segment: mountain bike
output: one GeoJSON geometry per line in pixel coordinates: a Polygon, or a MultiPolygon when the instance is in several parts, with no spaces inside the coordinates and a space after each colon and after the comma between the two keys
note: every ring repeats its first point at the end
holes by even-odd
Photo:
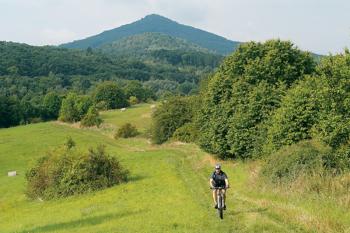
{"type": "Polygon", "coordinates": [[[223,220],[223,214],[225,203],[224,198],[224,194],[223,196],[222,190],[227,189],[228,188],[222,187],[215,187],[210,189],[217,190],[218,190],[217,195],[217,201],[218,209],[217,207],[218,214],[221,220],[222,218],[223,220]]]}

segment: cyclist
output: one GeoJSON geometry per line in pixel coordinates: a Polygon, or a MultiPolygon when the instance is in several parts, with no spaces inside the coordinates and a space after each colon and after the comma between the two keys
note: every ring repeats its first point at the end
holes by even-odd
{"type": "Polygon", "coordinates": [[[229,186],[228,179],[227,175],[221,170],[221,166],[220,164],[216,164],[215,169],[210,178],[210,186],[213,190],[213,194],[212,192],[214,202],[215,204],[214,208],[218,209],[217,199],[217,195],[218,189],[214,189],[217,188],[223,188],[222,190],[224,198],[224,209],[226,209],[226,190],[229,186]]]}

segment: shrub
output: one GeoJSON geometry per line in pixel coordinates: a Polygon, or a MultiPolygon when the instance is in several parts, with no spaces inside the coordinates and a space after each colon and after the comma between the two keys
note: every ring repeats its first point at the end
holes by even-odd
{"type": "Polygon", "coordinates": [[[129,123],[125,123],[127,124],[122,125],[118,130],[115,136],[115,138],[128,138],[137,136],[139,133],[136,128],[136,127],[129,123]]]}
{"type": "Polygon", "coordinates": [[[98,111],[99,110],[101,111],[108,110],[108,107],[106,102],[105,101],[101,101],[95,104],[95,105],[98,111]]]}
{"type": "Polygon", "coordinates": [[[192,103],[190,98],[185,98],[175,97],[160,105],[155,111],[152,116],[152,127],[151,131],[152,137],[152,141],[157,144],[163,143],[172,137],[173,133],[179,128],[183,125],[192,121],[193,115],[192,103]]]}
{"type": "Polygon", "coordinates": [[[93,96],[95,104],[97,104],[102,101],[106,102],[107,109],[113,109],[127,107],[128,105],[127,99],[123,91],[116,83],[110,81],[106,82],[105,82],[98,85],[93,96]]]}
{"type": "Polygon", "coordinates": [[[134,96],[130,96],[130,97],[128,101],[130,105],[135,105],[139,103],[139,102],[138,98],[134,96]]]}
{"type": "Polygon", "coordinates": [[[332,174],[339,174],[347,172],[350,170],[350,144],[346,144],[341,146],[341,147],[337,149],[332,151],[332,153],[325,154],[323,157],[324,165],[332,174]]]}
{"type": "Polygon", "coordinates": [[[198,135],[198,132],[194,124],[192,123],[186,123],[175,131],[173,135],[173,138],[179,141],[188,143],[193,142],[195,142],[198,135]]]}
{"type": "Polygon", "coordinates": [[[97,107],[91,106],[88,111],[86,115],[83,118],[81,122],[81,125],[84,127],[88,127],[95,126],[99,127],[103,121],[101,117],[100,118],[99,113],[96,108],[97,107]]]}
{"type": "Polygon", "coordinates": [[[82,153],[76,150],[63,148],[50,152],[44,157],[40,158],[37,162],[36,166],[31,169],[26,173],[27,185],[27,195],[31,198],[39,198],[48,199],[64,197],[103,189],[127,181],[128,173],[120,164],[116,157],[112,157],[106,154],[104,146],[99,146],[95,149],[91,149],[86,153],[82,153]]]}
{"type": "Polygon", "coordinates": [[[92,104],[90,97],[86,96],[79,96],[74,93],[70,93],[65,97],[67,98],[63,99],[60,111],[59,118],[60,121],[69,122],[75,122],[80,121],[87,112],[90,107],[92,104]]]}
{"type": "Polygon", "coordinates": [[[290,146],[283,147],[268,158],[261,172],[266,177],[273,183],[286,183],[294,181],[298,178],[303,175],[310,175],[314,173],[319,174],[325,169],[324,162],[323,158],[327,156],[331,152],[330,148],[323,145],[318,142],[312,141],[302,141],[298,143],[290,146]]]}
{"type": "Polygon", "coordinates": [[[48,120],[51,119],[56,119],[58,118],[62,100],[60,96],[57,93],[53,92],[49,92],[51,93],[46,94],[43,100],[43,114],[44,119],[48,120]]]}
{"type": "Polygon", "coordinates": [[[68,137],[64,145],[67,149],[71,149],[71,148],[75,147],[76,144],[74,140],[70,137],[68,137]]]}

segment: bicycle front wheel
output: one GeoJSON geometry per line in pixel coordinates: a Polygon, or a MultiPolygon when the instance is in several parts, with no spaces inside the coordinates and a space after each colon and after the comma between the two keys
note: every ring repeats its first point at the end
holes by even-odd
{"type": "Polygon", "coordinates": [[[223,219],[223,198],[220,194],[218,197],[218,212],[219,218],[223,219]]]}

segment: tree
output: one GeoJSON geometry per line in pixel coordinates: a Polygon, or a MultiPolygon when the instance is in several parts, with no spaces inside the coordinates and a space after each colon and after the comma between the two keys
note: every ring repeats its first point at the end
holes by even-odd
{"type": "Polygon", "coordinates": [[[46,94],[43,100],[43,112],[44,118],[45,120],[56,119],[58,118],[61,105],[62,101],[61,97],[56,93],[52,92],[46,94]]]}
{"type": "Polygon", "coordinates": [[[95,126],[99,127],[103,121],[101,117],[99,116],[99,112],[97,110],[95,106],[91,106],[88,111],[86,115],[82,118],[81,125],[84,127],[88,127],[95,126]]]}
{"type": "Polygon", "coordinates": [[[119,88],[117,84],[113,82],[104,82],[97,86],[97,87],[94,94],[94,100],[95,104],[99,104],[98,103],[103,101],[106,103],[107,109],[113,109],[127,107],[128,103],[125,95],[121,88],[119,88]]]}
{"type": "Polygon", "coordinates": [[[89,96],[78,96],[78,95],[74,93],[70,93],[65,97],[67,98],[63,99],[61,107],[59,116],[59,120],[66,122],[76,122],[81,120],[85,115],[88,111],[90,107],[92,104],[92,102],[89,96]]]}
{"type": "Polygon", "coordinates": [[[236,157],[247,158],[251,157],[260,150],[265,138],[267,129],[267,122],[274,110],[278,108],[285,89],[292,85],[296,81],[302,79],[304,75],[314,73],[315,63],[309,53],[303,52],[294,47],[292,43],[278,40],[272,40],[264,43],[251,42],[242,44],[235,52],[226,59],[221,67],[209,80],[207,87],[201,95],[203,102],[196,121],[199,128],[199,143],[202,148],[207,151],[218,155],[224,158],[229,158],[236,157]]]}
{"type": "Polygon", "coordinates": [[[175,97],[163,103],[157,108],[152,117],[152,139],[154,143],[159,144],[163,143],[169,139],[173,134],[176,130],[185,124],[191,122],[193,117],[193,110],[192,106],[193,102],[190,98],[185,98],[175,97]]]}
{"type": "Polygon", "coordinates": [[[8,127],[12,126],[17,125],[20,123],[20,109],[18,100],[13,97],[1,96],[0,94],[0,128],[3,127],[8,127]]]}
{"type": "Polygon", "coordinates": [[[324,87],[325,83],[324,80],[313,77],[307,77],[307,78],[299,82],[293,87],[287,91],[286,95],[282,99],[281,107],[277,109],[273,116],[272,115],[270,126],[268,132],[268,143],[265,149],[269,152],[275,151],[286,145],[291,145],[303,140],[312,138],[312,127],[319,122],[321,106],[321,94],[320,90],[324,87]]]}
{"type": "Polygon", "coordinates": [[[74,122],[79,121],[79,112],[75,104],[77,96],[75,93],[70,93],[63,99],[62,104],[60,110],[59,116],[59,120],[66,122],[74,122]]]}

